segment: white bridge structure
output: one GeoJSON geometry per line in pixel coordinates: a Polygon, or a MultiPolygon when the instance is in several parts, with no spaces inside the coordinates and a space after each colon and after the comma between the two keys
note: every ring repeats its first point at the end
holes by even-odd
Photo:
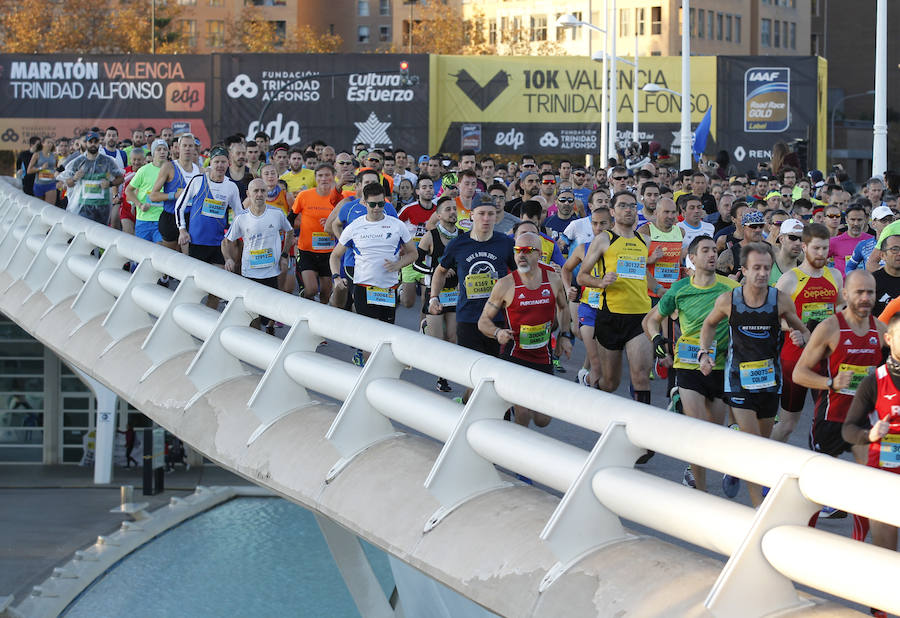
{"type": "MultiPolygon", "coordinates": [[[[858,615],[849,607],[799,591],[797,585],[900,614],[900,554],[806,526],[809,517],[825,504],[900,527],[900,479],[895,475],[688,418],[516,366],[424,335],[276,291],[162,247],[62,211],[0,182],[0,311],[60,356],[214,461],[327,519],[489,610],[503,616],[675,616],[858,615]],[[635,470],[634,461],[646,448],[772,488],[758,510],[635,470]],[[590,452],[502,420],[514,403],[602,434],[590,452]],[[411,367],[475,389],[465,406],[404,380],[404,370],[411,367]],[[372,352],[363,369],[316,352],[323,338],[372,352]],[[292,326],[283,340],[247,326],[259,313],[292,326]],[[624,519],[687,542],[684,546],[627,530],[624,519]],[[509,470],[560,492],[563,498],[515,480],[509,470]],[[201,304],[208,293],[228,301],[222,313],[201,304]],[[174,291],[156,284],[163,273],[181,282],[174,291]],[[342,401],[341,406],[316,400],[317,393],[342,401]]],[[[364,575],[348,583],[364,617],[393,615],[364,575]]],[[[97,457],[110,450],[116,423],[98,414],[97,457]]]]}

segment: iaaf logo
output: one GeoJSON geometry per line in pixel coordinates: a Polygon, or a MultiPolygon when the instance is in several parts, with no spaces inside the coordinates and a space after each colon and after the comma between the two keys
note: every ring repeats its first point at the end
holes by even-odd
{"type": "Polygon", "coordinates": [[[508,132],[502,132],[498,131],[495,137],[495,145],[500,146],[510,146],[515,152],[523,145],[525,140],[523,132],[519,131],[512,127],[508,132]]]}
{"type": "Polygon", "coordinates": [[[752,82],[755,81],[773,81],[782,77],[781,71],[775,71],[769,72],[757,71],[755,72],[751,72],[748,77],[748,81],[752,82]]]}
{"type": "Polygon", "coordinates": [[[408,102],[414,100],[414,91],[404,83],[404,79],[401,75],[370,73],[350,74],[349,81],[349,87],[347,93],[347,101],[354,102],[408,102]]]}

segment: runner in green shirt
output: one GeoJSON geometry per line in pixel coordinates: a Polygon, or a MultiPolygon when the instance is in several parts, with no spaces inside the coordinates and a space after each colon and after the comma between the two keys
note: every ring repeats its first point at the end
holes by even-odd
{"type": "MultiPolygon", "coordinates": [[[[714,354],[714,371],[707,377],[699,371],[699,338],[704,319],[712,311],[717,297],[739,285],[735,280],[716,274],[715,269],[717,255],[715,242],[709,236],[701,235],[692,240],[688,248],[688,255],[695,268],[694,276],[677,280],[643,321],[644,331],[653,344],[655,354],[661,358],[666,357],[666,340],[661,333],[661,322],[677,310],[681,334],[675,345],[675,358],[676,380],[685,415],[721,424],[728,409],[723,400],[724,371],[729,339],[727,321],[720,323],[716,333],[716,349],[709,354],[714,354]]],[[[694,464],[690,465],[696,488],[706,492],[706,470],[694,464]]],[[[686,470],[686,483],[690,483],[686,470]]]]}
{"type": "Polygon", "coordinates": [[[163,209],[163,204],[150,201],[148,195],[155,183],[163,165],[167,160],[169,152],[168,144],[163,139],[156,139],[152,145],[153,158],[152,162],[141,167],[130,181],[125,191],[129,202],[135,206],[135,235],[151,242],[158,243],[163,240],[159,229],[158,222],[163,209]]]}

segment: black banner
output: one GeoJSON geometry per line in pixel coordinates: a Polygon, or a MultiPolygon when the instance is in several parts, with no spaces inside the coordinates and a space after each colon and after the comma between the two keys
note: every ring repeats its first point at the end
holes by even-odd
{"type": "Polygon", "coordinates": [[[239,131],[250,137],[259,130],[267,132],[274,142],[284,142],[291,145],[320,139],[339,148],[351,148],[354,143],[361,142],[370,147],[403,147],[416,154],[427,151],[428,101],[428,55],[354,54],[343,55],[281,54],[221,55],[221,100],[223,105],[220,126],[222,136],[239,131]],[[405,60],[409,62],[409,75],[414,83],[408,83],[400,74],[400,63],[405,60]],[[258,120],[265,109],[261,126],[258,120]]]}
{"type": "MultiPolygon", "coordinates": [[[[726,150],[737,168],[741,170],[755,168],[757,163],[770,160],[773,143],[780,141],[788,143],[797,139],[809,140],[808,151],[812,160],[816,149],[818,66],[816,57],[718,57],[718,115],[717,140],[718,148],[726,150]]],[[[808,167],[815,167],[810,160],[808,167]]]]}

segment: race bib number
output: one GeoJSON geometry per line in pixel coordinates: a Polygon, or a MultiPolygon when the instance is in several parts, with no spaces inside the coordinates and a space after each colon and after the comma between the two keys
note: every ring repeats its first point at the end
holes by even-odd
{"type": "Polygon", "coordinates": [[[801,305],[801,320],[805,323],[811,320],[818,322],[822,321],[834,314],[834,303],[805,303],[801,305]]]}
{"type": "Polygon", "coordinates": [[[619,257],[617,261],[617,265],[616,270],[618,277],[629,279],[646,279],[646,258],[642,257],[635,259],[631,259],[619,257]]]}
{"type": "Polygon", "coordinates": [[[272,248],[261,248],[263,249],[251,250],[249,252],[249,268],[254,269],[267,268],[275,265],[275,258],[272,248]]]}
{"type": "Polygon", "coordinates": [[[587,304],[592,307],[598,309],[600,308],[601,296],[601,291],[596,289],[590,289],[588,293],[588,297],[587,304]]]}
{"type": "Polygon", "coordinates": [[[459,293],[458,288],[444,288],[439,295],[439,301],[442,306],[447,307],[455,307],[458,301],[459,293]]]}
{"type": "Polygon", "coordinates": [[[467,232],[471,231],[473,225],[471,219],[459,219],[456,224],[458,228],[462,230],[467,232]]]}
{"type": "Polygon", "coordinates": [[[226,210],[226,206],[222,200],[216,200],[210,197],[204,199],[201,211],[201,214],[205,216],[220,219],[224,219],[226,210]]]}
{"type": "Polygon", "coordinates": [[[748,390],[755,390],[775,387],[777,385],[773,358],[759,361],[745,362],[739,364],[741,388],[748,390]]]}
{"type": "Polygon", "coordinates": [[[900,467],[900,434],[891,434],[889,433],[882,438],[880,448],[879,467],[886,468],[896,468],[900,467]]]}
{"type": "MultiPolygon", "coordinates": [[[[695,365],[699,365],[698,355],[700,350],[699,342],[699,338],[683,337],[678,340],[676,355],[679,362],[695,365]]],[[[710,360],[715,363],[717,349],[713,348],[709,355],[710,360]]]]}
{"type": "Polygon", "coordinates": [[[538,349],[544,347],[550,340],[550,322],[538,325],[521,325],[519,332],[519,347],[524,350],[533,349],[538,349]]]}
{"type": "Polygon", "coordinates": [[[853,373],[850,384],[848,387],[839,390],[838,392],[842,394],[854,396],[861,381],[868,375],[875,371],[875,367],[867,366],[859,366],[843,363],[839,367],[839,372],[850,371],[853,373]]]}
{"type": "Polygon", "coordinates": [[[467,299],[475,299],[488,298],[492,290],[496,280],[491,273],[473,273],[465,276],[464,282],[467,299]]]}
{"type": "Polygon", "coordinates": [[[323,251],[332,250],[335,245],[335,240],[330,234],[323,232],[312,232],[311,246],[314,251],[323,251]]]}
{"type": "Polygon", "coordinates": [[[46,181],[53,181],[55,178],[55,171],[48,169],[41,169],[38,173],[38,179],[46,181]]]}
{"type": "Polygon", "coordinates": [[[679,279],[680,267],[678,263],[661,263],[657,262],[655,267],[654,274],[656,280],[661,283],[673,283],[679,279]]]}
{"type": "Polygon", "coordinates": [[[395,290],[375,287],[366,287],[366,298],[367,304],[388,307],[396,307],[396,297],[395,290]]]}
{"type": "Polygon", "coordinates": [[[85,181],[83,185],[83,194],[85,198],[94,199],[102,199],[104,196],[104,190],[102,189],[100,181],[85,181]]]}

